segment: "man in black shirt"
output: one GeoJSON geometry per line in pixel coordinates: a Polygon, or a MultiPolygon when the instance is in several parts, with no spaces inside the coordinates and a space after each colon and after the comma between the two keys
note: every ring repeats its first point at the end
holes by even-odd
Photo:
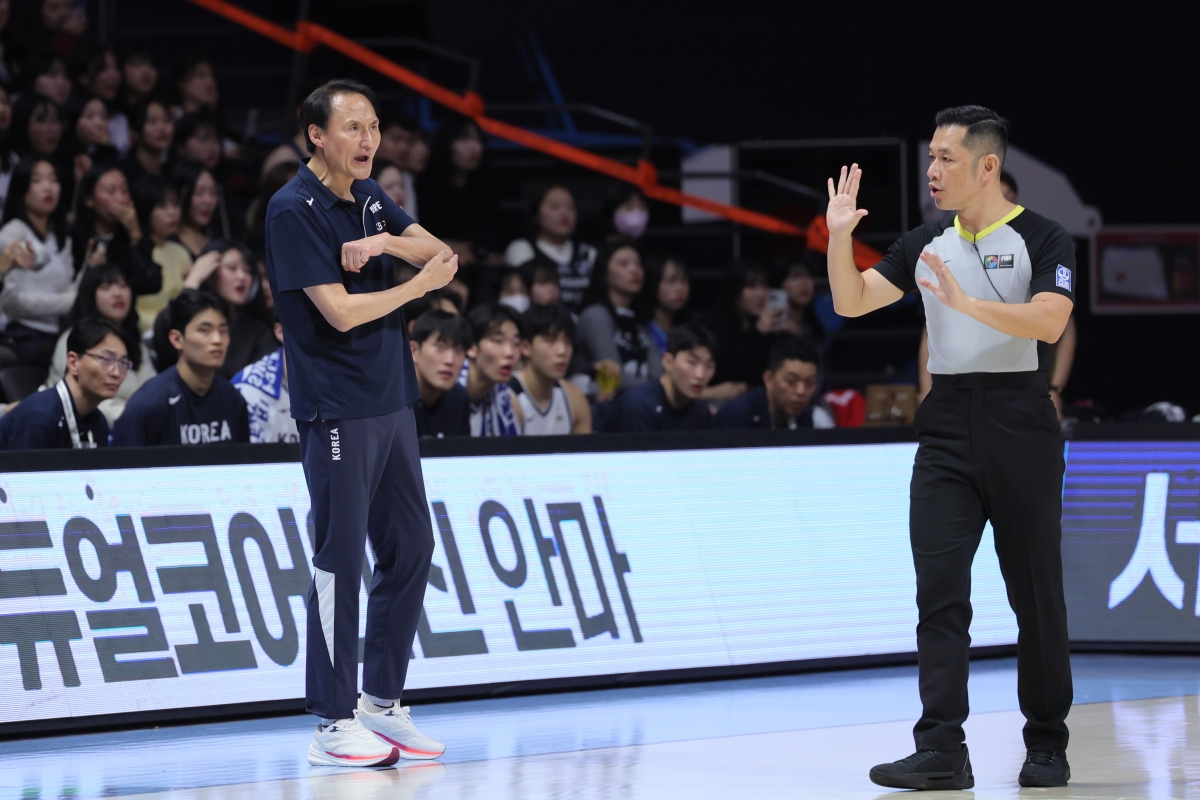
{"type": "Polygon", "coordinates": [[[410,334],[410,347],[421,397],[413,404],[418,435],[422,437],[436,437],[469,436],[469,399],[465,388],[458,383],[466,352],[473,345],[470,327],[460,315],[439,309],[430,309],[416,319],[410,334]]]}
{"type": "Polygon", "coordinates": [[[660,379],[631,387],[619,395],[606,430],[618,432],[692,430],[704,430],[712,427],[712,415],[705,401],[698,399],[712,379],[715,369],[714,352],[716,344],[711,333],[703,327],[687,324],[672,329],[662,362],[664,373],[660,379]]]}
{"type": "Polygon", "coordinates": [[[223,299],[204,291],[184,290],[168,307],[170,322],[169,339],[179,354],[177,363],[143,385],[131,398],[113,430],[113,446],[190,445],[229,442],[249,443],[249,418],[245,401],[229,381],[216,373],[224,362],[229,343],[228,307],[223,299]]]}
{"type": "Polygon", "coordinates": [[[716,416],[715,427],[729,429],[770,429],[793,430],[801,428],[835,428],[834,420],[827,410],[812,402],[819,383],[819,358],[815,349],[800,337],[788,336],[776,340],[770,350],[767,369],[763,375],[764,385],[746,392],[724,404],[716,416]]]}
{"type": "Polygon", "coordinates": [[[109,427],[98,405],[104,400],[114,397],[132,365],[121,330],[111,321],[87,319],[74,325],[67,339],[67,365],[65,377],[54,388],[39,392],[25,399],[0,421],[0,450],[90,448],[108,446],[109,427]]]}

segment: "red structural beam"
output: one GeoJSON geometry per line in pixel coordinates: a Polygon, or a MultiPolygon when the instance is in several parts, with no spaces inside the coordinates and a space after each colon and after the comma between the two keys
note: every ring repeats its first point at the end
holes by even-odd
{"type": "MultiPolygon", "coordinates": [[[[415,73],[369,49],[321,25],[300,20],[293,31],[266,20],[224,0],[189,0],[193,3],[290,48],[306,53],[312,52],[317,45],[324,45],[464,116],[470,117],[487,133],[559,159],[637,186],[651,199],[698,209],[737,223],[776,234],[805,237],[821,249],[822,237],[811,227],[806,230],[779,218],[693,195],[659,184],[656,170],[649,161],[641,160],[636,167],[582,149],[487,116],[482,98],[473,92],[460,95],[415,73]]],[[[863,244],[855,242],[855,260],[862,269],[879,261],[880,254],[863,244]]],[[[813,224],[819,227],[824,218],[818,218],[813,224]]]]}

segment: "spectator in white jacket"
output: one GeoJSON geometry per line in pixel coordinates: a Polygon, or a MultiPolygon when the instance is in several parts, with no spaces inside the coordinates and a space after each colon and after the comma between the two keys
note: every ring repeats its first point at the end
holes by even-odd
{"type": "Polygon", "coordinates": [[[9,319],[2,339],[17,356],[20,364],[47,367],[61,330],[60,319],[71,309],[76,295],[77,283],[66,219],[66,200],[55,164],[46,157],[20,161],[14,168],[0,228],[0,270],[4,283],[0,296],[0,311],[9,319]]]}

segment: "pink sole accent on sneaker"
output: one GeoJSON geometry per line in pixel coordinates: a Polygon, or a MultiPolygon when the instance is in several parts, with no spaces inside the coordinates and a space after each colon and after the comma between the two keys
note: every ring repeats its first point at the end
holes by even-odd
{"type": "Polygon", "coordinates": [[[376,735],[403,751],[417,755],[439,756],[445,752],[444,748],[439,751],[426,751],[420,750],[406,746],[376,731],[376,735]]]}
{"type": "Polygon", "coordinates": [[[380,757],[375,755],[365,756],[357,756],[340,754],[329,751],[325,751],[326,755],[336,759],[361,763],[371,766],[389,766],[397,763],[400,757],[397,745],[391,750],[387,756],[380,757]]]}

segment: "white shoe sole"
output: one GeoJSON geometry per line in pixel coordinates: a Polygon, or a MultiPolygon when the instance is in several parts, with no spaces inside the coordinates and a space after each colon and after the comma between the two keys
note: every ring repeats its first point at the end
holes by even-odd
{"type": "Polygon", "coordinates": [[[393,745],[400,758],[406,760],[430,760],[438,758],[443,755],[446,749],[444,745],[441,745],[439,750],[434,751],[420,750],[404,745],[377,731],[368,727],[377,736],[389,744],[393,745]]]}
{"type": "Polygon", "coordinates": [[[375,756],[347,756],[327,752],[317,747],[315,742],[311,742],[308,751],[308,763],[313,766],[359,767],[357,768],[390,766],[396,764],[401,757],[399,748],[394,745],[387,754],[375,756]]]}

